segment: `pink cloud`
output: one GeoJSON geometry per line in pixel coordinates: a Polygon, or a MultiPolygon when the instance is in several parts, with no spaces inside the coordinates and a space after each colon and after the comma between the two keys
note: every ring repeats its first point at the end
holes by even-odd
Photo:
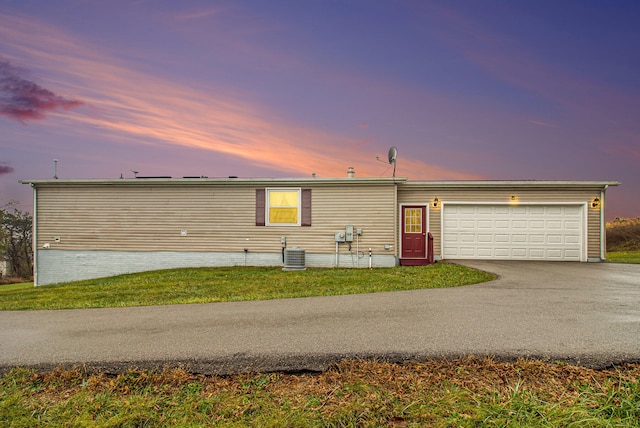
{"type": "Polygon", "coordinates": [[[530,119],[528,122],[535,125],[545,127],[547,127],[554,126],[550,124],[542,121],[530,119]]]}
{"type": "Polygon", "coordinates": [[[20,76],[20,69],[11,65],[8,61],[0,61],[0,115],[4,115],[11,119],[24,123],[28,120],[34,120],[43,119],[48,112],[60,109],[68,110],[82,105],[83,103],[76,100],[72,100],[59,96],[35,83],[20,76]]]}
{"type": "MultiPolygon", "coordinates": [[[[235,157],[251,165],[279,171],[283,174],[308,175],[314,172],[321,176],[345,176],[347,166],[354,166],[359,176],[375,176],[381,174],[381,164],[375,160],[377,148],[366,149],[369,142],[351,136],[319,129],[302,127],[279,116],[270,108],[251,101],[247,94],[237,94],[228,89],[212,87],[202,82],[182,82],[163,78],[138,70],[131,64],[115,58],[56,28],[32,21],[0,15],[0,48],[8,47],[15,57],[46,71],[56,79],[56,85],[82,97],[83,101],[92,108],[91,114],[67,116],[66,129],[72,129],[74,136],[100,137],[137,146],[157,146],[159,150],[167,146],[199,149],[235,157]]],[[[414,178],[469,178],[467,173],[407,158],[398,167],[398,171],[414,178]]]]}

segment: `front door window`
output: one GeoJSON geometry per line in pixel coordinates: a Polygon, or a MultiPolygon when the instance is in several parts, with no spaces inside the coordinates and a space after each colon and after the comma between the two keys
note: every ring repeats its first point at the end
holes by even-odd
{"type": "Polygon", "coordinates": [[[422,227],[423,223],[422,220],[422,216],[423,208],[406,208],[405,211],[405,233],[423,233],[422,227]]]}

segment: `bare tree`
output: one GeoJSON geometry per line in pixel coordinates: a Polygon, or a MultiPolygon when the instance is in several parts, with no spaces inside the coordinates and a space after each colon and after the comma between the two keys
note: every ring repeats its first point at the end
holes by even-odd
{"type": "Polygon", "coordinates": [[[14,275],[23,278],[30,278],[33,274],[33,259],[32,236],[33,219],[30,213],[21,211],[15,207],[15,203],[11,202],[0,209],[0,255],[10,263],[14,275]]]}

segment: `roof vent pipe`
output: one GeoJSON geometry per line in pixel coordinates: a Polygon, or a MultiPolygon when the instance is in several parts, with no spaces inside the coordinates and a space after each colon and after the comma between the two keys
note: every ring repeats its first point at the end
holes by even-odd
{"type": "Polygon", "coordinates": [[[348,170],[347,174],[348,178],[354,178],[355,175],[355,171],[353,167],[349,167],[348,170]]]}

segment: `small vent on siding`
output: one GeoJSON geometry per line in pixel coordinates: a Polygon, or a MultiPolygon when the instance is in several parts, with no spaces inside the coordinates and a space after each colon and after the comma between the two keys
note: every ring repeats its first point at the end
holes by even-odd
{"type": "Polygon", "coordinates": [[[305,263],[305,250],[301,248],[286,248],[284,251],[284,264],[283,271],[306,270],[305,263]]]}

